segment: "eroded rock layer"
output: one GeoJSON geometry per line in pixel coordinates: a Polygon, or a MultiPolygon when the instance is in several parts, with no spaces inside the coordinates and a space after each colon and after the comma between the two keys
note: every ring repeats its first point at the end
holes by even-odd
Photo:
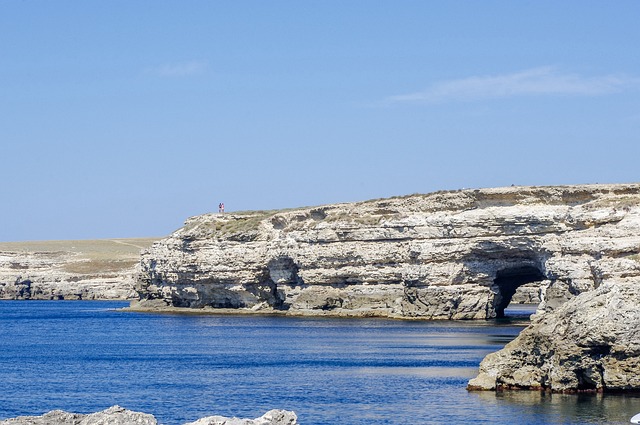
{"type": "Polygon", "coordinates": [[[552,312],[534,316],[532,324],[502,350],[488,355],[481,363],[479,376],[471,380],[468,386],[469,390],[489,390],[514,389],[547,390],[558,392],[589,391],[623,391],[640,389],[640,297],[640,292],[636,278],[605,282],[594,291],[579,295],[552,312]]]}
{"type": "Polygon", "coordinates": [[[134,288],[134,279],[141,249],[150,246],[155,238],[127,239],[60,241],[16,242],[0,243],[0,299],[56,299],[74,300],[115,299],[130,299],[138,296],[134,288]]]}
{"type": "Polygon", "coordinates": [[[185,226],[143,252],[138,285],[141,300],[133,309],[176,307],[217,309],[230,308],[240,311],[274,312],[283,314],[367,316],[437,319],[481,319],[501,316],[512,299],[541,301],[540,311],[552,311],[567,300],[611,280],[640,276],[640,188],[639,184],[548,187],[515,187],[444,192],[283,211],[201,215],[187,220],[185,226]]]}

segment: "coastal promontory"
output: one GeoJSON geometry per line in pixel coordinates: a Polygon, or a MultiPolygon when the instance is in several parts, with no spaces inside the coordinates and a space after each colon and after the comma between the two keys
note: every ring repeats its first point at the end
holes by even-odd
{"type": "Polygon", "coordinates": [[[502,350],[484,358],[478,377],[469,382],[469,390],[523,389],[562,392],[632,391],[640,389],[640,310],[640,184],[619,184],[458,190],[290,210],[202,215],[187,219],[185,226],[142,252],[137,288],[141,299],[131,304],[133,310],[254,313],[267,314],[406,318],[417,319],[489,319],[502,317],[510,303],[534,303],[539,305],[530,325],[502,350]]]}
{"type": "Polygon", "coordinates": [[[140,300],[131,307],[138,309],[179,309],[270,313],[294,315],[370,316],[431,319],[484,319],[502,316],[511,301],[539,303],[539,312],[551,312],[570,299],[608,283],[640,277],[640,184],[619,184],[457,190],[289,210],[201,215],[188,219],[183,227],[142,252],[138,285],[140,300]]]}
{"type": "Polygon", "coordinates": [[[0,299],[133,299],[130,310],[201,313],[272,314],[302,316],[375,317],[436,320],[451,319],[490,319],[502,317],[511,303],[533,303],[539,306],[528,327],[502,350],[485,357],[478,376],[468,383],[471,390],[523,389],[566,392],[579,391],[624,391],[640,389],[640,310],[640,184],[614,184],[457,190],[286,210],[205,214],[189,218],[185,225],[164,239],[141,239],[8,243],[0,244],[0,299]]]}

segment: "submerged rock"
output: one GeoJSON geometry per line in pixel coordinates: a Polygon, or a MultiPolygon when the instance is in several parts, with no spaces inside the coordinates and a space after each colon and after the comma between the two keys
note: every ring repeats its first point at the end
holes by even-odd
{"type": "Polygon", "coordinates": [[[536,316],[530,326],[521,332],[519,336],[499,351],[488,355],[481,363],[479,376],[469,381],[468,390],[495,390],[512,389],[545,390],[556,392],[574,392],[589,391],[596,392],[636,390],[640,388],[640,287],[636,279],[605,282],[594,291],[578,295],[552,312],[536,316]]]}
{"type": "MultiPolygon", "coordinates": [[[[0,425],[157,425],[157,421],[153,415],[149,414],[131,411],[118,406],[113,406],[103,411],[90,414],[69,413],[56,409],[41,416],[24,416],[0,421],[0,425]]],[[[261,417],[254,419],[243,419],[218,416],[207,417],[185,425],[298,425],[296,413],[290,411],[282,410],[271,410],[261,417]]]]}

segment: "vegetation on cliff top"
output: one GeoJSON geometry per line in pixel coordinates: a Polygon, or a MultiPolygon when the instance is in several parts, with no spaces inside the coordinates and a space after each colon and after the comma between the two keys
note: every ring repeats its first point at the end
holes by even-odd
{"type": "Polygon", "coordinates": [[[21,252],[39,255],[45,255],[68,258],[60,263],[60,267],[66,272],[79,274],[106,273],[118,272],[130,268],[139,261],[140,250],[149,247],[160,238],[126,238],[122,239],[80,240],[45,241],[7,242],[0,243],[0,252],[21,252]]]}
{"type": "Polygon", "coordinates": [[[350,203],[272,210],[242,211],[224,214],[207,214],[189,219],[181,230],[186,237],[200,237],[247,241],[257,239],[261,223],[269,223],[276,229],[300,230],[314,226],[320,222],[362,226],[379,226],[385,221],[399,215],[414,212],[430,212],[464,210],[490,207],[543,204],[548,205],[584,205],[586,209],[609,208],[625,209],[631,206],[640,204],[640,186],[635,184],[628,185],[591,185],[535,187],[512,187],[489,189],[472,189],[446,190],[423,194],[414,194],[350,203]]]}

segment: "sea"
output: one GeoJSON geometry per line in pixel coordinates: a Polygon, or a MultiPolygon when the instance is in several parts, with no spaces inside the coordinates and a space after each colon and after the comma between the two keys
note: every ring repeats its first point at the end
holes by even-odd
{"type": "Polygon", "coordinates": [[[527,323],[528,314],[516,313],[498,321],[416,321],[373,319],[302,318],[266,316],[193,315],[150,314],[121,311],[128,303],[93,301],[0,301],[0,420],[21,415],[39,415],[54,409],[83,413],[99,411],[115,405],[155,415],[160,424],[176,425],[213,415],[255,418],[274,408],[296,411],[301,425],[446,424],[628,424],[631,417],[640,411],[640,395],[547,394],[536,392],[466,392],[466,382],[477,374],[479,363],[486,354],[498,350],[515,337],[527,323]]]}

